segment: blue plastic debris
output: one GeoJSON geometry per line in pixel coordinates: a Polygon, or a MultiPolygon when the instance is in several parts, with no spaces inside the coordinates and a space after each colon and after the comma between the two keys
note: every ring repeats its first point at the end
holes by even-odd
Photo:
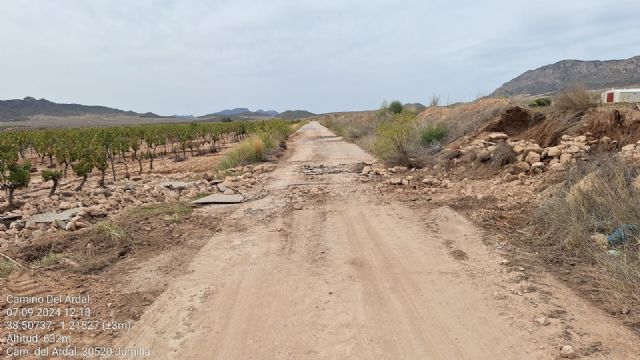
{"type": "Polygon", "coordinates": [[[640,234],[639,228],[634,225],[626,224],[615,229],[611,235],[607,238],[609,246],[615,246],[622,245],[630,241],[633,236],[640,234]]]}

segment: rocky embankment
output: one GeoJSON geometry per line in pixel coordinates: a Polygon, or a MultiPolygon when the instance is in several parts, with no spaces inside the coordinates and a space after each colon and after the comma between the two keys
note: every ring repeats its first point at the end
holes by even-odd
{"type": "Polygon", "coordinates": [[[260,165],[240,167],[229,170],[230,175],[223,179],[215,179],[209,176],[185,173],[171,174],[147,174],[120,181],[105,187],[86,187],[80,192],[73,191],[74,183],[61,185],[57,194],[50,197],[46,195],[46,184],[38,184],[39,189],[21,195],[20,200],[25,203],[22,207],[5,213],[0,219],[0,248],[18,245],[48,233],[59,231],[75,231],[89,226],[128,209],[158,203],[173,203],[189,201],[205,195],[220,193],[228,195],[238,193],[249,199],[260,197],[263,192],[262,187],[264,180],[262,175],[275,169],[276,165],[271,163],[258,164],[260,165]],[[201,178],[194,180],[196,176],[201,178]]]}

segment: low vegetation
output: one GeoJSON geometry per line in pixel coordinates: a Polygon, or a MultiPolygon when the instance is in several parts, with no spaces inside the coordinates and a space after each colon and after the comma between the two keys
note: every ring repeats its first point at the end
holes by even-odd
{"type": "Polygon", "coordinates": [[[547,97],[543,97],[545,98],[539,98],[534,100],[529,103],[529,107],[535,108],[542,107],[547,107],[552,105],[552,99],[547,97]]]}
{"type": "Polygon", "coordinates": [[[46,267],[52,266],[57,264],[61,262],[62,261],[62,257],[60,254],[56,254],[56,253],[51,252],[46,255],[40,259],[40,265],[46,267]]]}
{"type": "Polygon", "coordinates": [[[180,202],[176,203],[170,204],[154,204],[133,208],[127,211],[125,217],[132,219],[138,219],[158,217],[170,219],[178,219],[182,220],[191,214],[193,208],[187,204],[180,202]]]}
{"type": "Polygon", "coordinates": [[[387,162],[392,163],[406,165],[410,165],[415,151],[414,146],[418,143],[419,139],[413,121],[416,116],[409,114],[398,114],[388,121],[383,122],[377,127],[375,135],[374,150],[375,154],[381,159],[387,162]]]}
{"type": "Polygon", "coordinates": [[[285,141],[290,134],[299,128],[300,124],[296,123],[292,124],[281,121],[282,122],[273,122],[254,135],[245,140],[240,144],[228,152],[218,163],[215,170],[220,173],[235,167],[248,165],[266,160],[268,155],[279,148],[287,147],[285,141]]]}
{"type": "Polygon", "coordinates": [[[395,100],[397,101],[393,101],[387,105],[384,102],[381,110],[389,112],[393,114],[399,114],[403,112],[404,108],[403,104],[399,101],[395,100]]]}
{"type": "Polygon", "coordinates": [[[216,170],[222,171],[239,166],[242,166],[263,161],[265,152],[265,145],[262,138],[256,136],[246,140],[226,154],[218,163],[216,170]]]}
{"type": "Polygon", "coordinates": [[[448,133],[448,129],[445,123],[441,122],[427,122],[420,131],[420,141],[422,145],[427,147],[435,144],[444,140],[448,133]]]}
{"type": "Polygon", "coordinates": [[[592,94],[583,87],[575,85],[565,89],[558,94],[553,101],[556,107],[561,110],[581,111],[585,111],[591,108],[597,106],[597,101],[593,94],[592,94]]]}
{"type": "Polygon", "coordinates": [[[467,105],[438,107],[434,104],[439,103],[439,97],[434,95],[431,108],[420,114],[416,114],[405,109],[399,113],[395,113],[389,110],[391,106],[384,103],[380,110],[376,112],[351,114],[328,117],[323,120],[323,124],[340,136],[356,143],[366,150],[376,155],[390,165],[405,165],[420,167],[430,163],[434,154],[450,141],[470,134],[495,117],[504,109],[507,102],[502,100],[486,101],[481,106],[467,105]]]}
{"type": "Polygon", "coordinates": [[[5,278],[7,277],[13,272],[14,268],[14,264],[10,261],[7,259],[0,257],[0,278],[5,278]]]}
{"type": "Polygon", "coordinates": [[[538,211],[538,219],[543,230],[541,240],[558,258],[577,258],[600,269],[604,289],[608,289],[608,296],[617,299],[633,297],[640,301],[637,290],[640,286],[640,256],[638,239],[640,239],[640,194],[636,180],[639,168],[611,156],[606,156],[587,163],[573,167],[569,172],[563,186],[556,195],[546,202],[538,211]],[[617,232],[620,236],[611,236],[617,232]]]}
{"type": "Polygon", "coordinates": [[[498,169],[502,167],[515,162],[517,158],[516,152],[509,145],[504,142],[499,142],[496,147],[491,158],[491,164],[494,168],[498,169]]]}

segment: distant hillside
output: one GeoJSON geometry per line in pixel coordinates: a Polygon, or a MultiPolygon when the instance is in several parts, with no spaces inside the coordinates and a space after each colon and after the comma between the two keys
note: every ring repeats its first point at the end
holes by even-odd
{"type": "Polygon", "coordinates": [[[280,113],[278,117],[287,120],[292,120],[305,118],[313,116],[317,115],[316,114],[303,110],[289,110],[282,113],[280,113]]]}
{"type": "Polygon", "coordinates": [[[406,103],[408,104],[404,104],[404,108],[410,111],[417,113],[419,113],[423,111],[427,108],[426,106],[420,103],[406,103]]]}
{"type": "Polygon", "coordinates": [[[228,116],[269,116],[274,117],[279,115],[278,111],[272,110],[267,111],[263,110],[258,110],[254,112],[247,108],[236,108],[234,109],[229,109],[217,112],[209,115],[228,116]]]}
{"type": "MultiPolygon", "coordinates": [[[[75,104],[59,104],[43,99],[37,100],[31,97],[27,97],[22,99],[0,101],[0,121],[17,121],[26,120],[35,115],[60,116],[105,115],[116,115],[143,116],[131,111],[124,111],[102,106],[90,106],[75,104]]],[[[150,113],[145,113],[144,117],[157,117],[157,115],[150,113]]]]}
{"type": "Polygon", "coordinates": [[[632,58],[624,60],[596,61],[565,60],[533,70],[528,71],[499,87],[491,96],[534,95],[556,92],[574,84],[579,84],[591,89],[603,89],[611,87],[623,87],[640,85],[640,55],[632,58]]]}

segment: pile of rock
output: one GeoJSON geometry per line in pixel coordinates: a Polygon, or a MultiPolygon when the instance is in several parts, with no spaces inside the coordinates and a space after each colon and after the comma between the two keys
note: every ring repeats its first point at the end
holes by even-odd
{"type": "Polygon", "coordinates": [[[572,163],[579,159],[585,159],[588,153],[592,150],[592,145],[597,144],[610,149],[616,142],[607,137],[595,140],[590,133],[580,136],[573,137],[566,135],[562,136],[560,145],[544,148],[532,140],[518,140],[510,139],[508,135],[503,133],[490,133],[472,141],[461,149],[462,154],[473,153],[473,158],[485,163],[494,157],[500,143],[506,144],[513,150],[517,157],[516,162],[510,166],[510,171],[517,173],[525,172],[532,173],[540,173],[546,169],[553,170],[564,170],[568,164],[572,163]]]}
{"type": "Polygon", "coordinates": [[[630,144],[622,147],[620,155],[625,159],[627,160],[636,161],[640,160],[640,141],[639,141],[635,144],[630,144]]]}
{"type": "Polygon", "coordinates": [[[592,146],[599,143],[608,144],[612,143],[610,138],[604,137],[598,140],[593,139],[590,133],[575,137],[571,137],[567,135],[562,136],[560,145],[552,147],[545,148],[542,154],[543,158],[549,159],[549,168],[552,170],[564,170],[568,164],[575,163],[577,159],[585,160],[588,153],[592,150],[592,146]]]}
{"type": "Polygon", "coordinates": [[[276,164],[261,164],[254,166],[247,166],[235,168],[228,171],[235,176],[228,176],[222,181],[208,177],[195,181],[188,181],[184,173],[170,176],[157,175],[149,175],[121,181],[106,188],[86,189],[80,192],[68,191],[67,187],[61,187],[59,194],[49,197],[40,192],[35,192],[22,197],[26,202],[24,206],[7,214],[12,220],[0,224],[0,240],[22,241],[49,232],[60,230],[73,231],[88,227],[91,223],[128,208],[145,204],[162,203],[173,203],[194,198],[200,194],[209,193],[235,194],[240,192],[244,195],[259,183],[257,175],[272,171],[276,168],[276,164]],[[49,214],[54,215],[69,211],[73,214],[63,220],[31,221],[36,215],[49,214]]]}
{"type": "MultiPolygon", "coordinates": [[[[389,174],[398,172],[404,167],[399,167],[387,168],[382,165],[372,163],[368,162],[370,163],[365,163],[360,175],[367,176],[376,176],[374,175],[383,176],[389,176],[389,174]]],[[[404,169],[406,170],[406,166],[404,169]]]]}

